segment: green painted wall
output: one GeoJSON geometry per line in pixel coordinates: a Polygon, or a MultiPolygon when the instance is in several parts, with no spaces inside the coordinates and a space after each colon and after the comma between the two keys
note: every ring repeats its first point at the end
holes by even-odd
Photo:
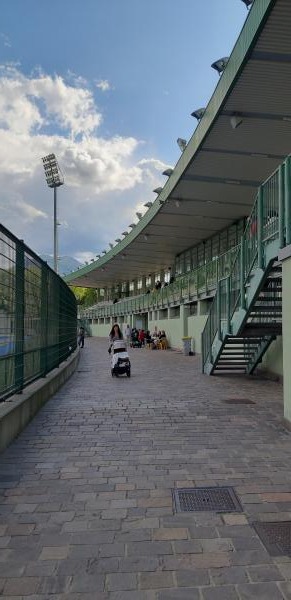
{"type": "Polygon", "coordinates": [[[192,347],[196,353],[201,354],[201,335],[205,325],[207,319],[207,315],[202,316],[192,316],[188,317],[188,335],[192,337],[193,339],[192,343],[192,347]]]}
{"type": "MultiPolygon", "coordinates": [[[[158,318],[148,321],[148,328],[152,334],[156,328],[159,330],[165,330],[170,347],[179,349],[183,348],[182,337],[188,335],[192,337],[194,341],[194,349],[196,353],[201,353],[201,336],[207,317],[206,315],[200,316],[188,316],[187,307],[182,305],[180,308],[180,317],[174,317],[166,319],[160,319],[158,318]]],[[[108,337],[111,326],[110,324],[92,324],[91,327],[93,336],[98,337],[108,337]]],[[[130,322],[129,317],[125,322],[130,322]]]]}

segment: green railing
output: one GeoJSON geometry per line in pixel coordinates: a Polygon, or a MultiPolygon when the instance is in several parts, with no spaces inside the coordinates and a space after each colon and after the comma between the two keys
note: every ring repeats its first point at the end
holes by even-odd
{"type": "Polygon", "coordinates": [[[203,294],[207,295],[216,290],[218,280],[223,276],[231,271],[232,264],[237,252],[237,247],[233,247],[227,252],[223,254],[195,270],[183,276],[179,277],[172,283],[167,286],[148,294],[144,294],[136,297],[123,300],[115,304],[109,304],[84,310],[82,315],[92,318],[100,318],[117,317],[138,312],[146,312],[150,310],[162,309],[183,302],[194,300],[203,294]]]}
{"type": "Polygon", "coordinates": [[[13,393],[22,391],[25,386],[34,380],[45,375],[67,358],[76,347],[77,312],[75,297],[63,280],[43,261],[22,242],[0,224],[0,401],[5,399],[13,393]]]}
{"type": "Polygon", "coordinates": [[[246,296],[245,289],[251,272],[256,268],[265,269],[265,253],[267,245],[277,239],[279,248],[291,243],[291,160],[289,156],[284,162],[262,185],[259,189],[254,206],[250,215],[228,277],[218,282],[217,289],[202,336],[202,359],[204,367],[208,359],[211,363],[212,345],[216,337],[220,340],[222,324],[226,324],[229,333],[232,316],[239,308],[245,309],[246,296]]]}

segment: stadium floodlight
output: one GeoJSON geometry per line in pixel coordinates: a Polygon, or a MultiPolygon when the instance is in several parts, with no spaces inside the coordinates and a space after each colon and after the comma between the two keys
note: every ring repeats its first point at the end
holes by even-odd
{"type": "Polygon", "coordinates": [[[178,138],[177,141],[177,143],[182,153],[185,149],[187,145],[187,141],[186,140],[182,138],[178,138]]]}
{"type": "Polygon", "coordinates": [[[247,8],[248,10],[249,8],[253,3],[253,0],[242,0],[246,6],[247,8]]]}
{"type": "Polygon", "coordinates": [[[227,63],[228,63],[229,57],[224,57],[220,59],[219,59],[210,65],[215,70],[220,74],[223,72],[226,67],[227,63]]]}
{"type": "Polygon", "coordinates": [[[136,215],[138,219],[141,219],[142,217],[142,213],[138,212],[136,212],[136,215]]]}
{"type": "Polygon", "coordinates": [[[175,169],[169,168],[168,168],[162,172],[162,174],[168,177],[170,177],[172,174],[174,170],[175,169]]]}
{"type": "Polygon", "coordinates": [[[57,188],[64,184],[64,178],[62,173],[59,167],[55,154],[52,153],[42,158],[45,175],[46,180],[48,187],[53,188],[54,192],[54,269],[57,274],[58,272],[58,244],[57,223],[58,225],[57,216],[57,188]]]}
{"type": "Polygon", "coordinates": [[[154,189],[153,192],[159,194],[162,192],[163,188],[162,187],[158,187],[154,189]]]}
{"type": "Polygon", "coordinates": [[[191,116],[195,117],[198,121],[201,120],[206,110],[206,108],[201,108],[194,110],[191,114],[191,116]]]}
{"type": "Polygon", "coordinates": [[[150,208],[153,204],[153,203],[149,201],[150,202],[145,203],[144,206],[148,208],[150,208]]]}
{"type": "Polygon", "coordinates": [[[125,231],[126,232],[122,232],[122,235],[127,236],[129,232],[125,231]]]}
{"type": "Polygon", "coordinates": [[[119,238],[118,238],[114,240],[116,241],[115,242],[119,243],[119,242],[123,241],[119,238]]]}

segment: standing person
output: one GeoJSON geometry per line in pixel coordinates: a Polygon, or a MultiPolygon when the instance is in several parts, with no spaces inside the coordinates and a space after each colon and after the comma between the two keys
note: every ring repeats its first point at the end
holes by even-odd
{"type": "Polygon", "coordinates": [[[112,343],[116,340],[121,340],[123,339],[123,335],[118,324],[116,324],[118,323],[114,324],[109,334],[109,339],[110,345],[108,351],[110,353],[111,353],[111,349],[112,343]]]}
{"type": "Polygon", "coordinates": [[[125,330],[125,336],[128,347],[129,346],[131,341],[131,329],[129,324],[127,324],[125,330]]]}
{"type": "Polygon", "coordinates": [[[82,326],[79,328],[78,339],[78,343],[79,347],[84,348],[84,340],[85,332],[83,327],[82,326]]]}

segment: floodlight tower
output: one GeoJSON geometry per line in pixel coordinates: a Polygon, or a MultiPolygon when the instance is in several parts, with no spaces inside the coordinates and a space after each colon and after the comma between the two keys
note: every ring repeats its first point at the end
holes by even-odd
{"type": "Polygon", "coordinates": [[[58,252],[57,217],[57,188],[64,184],[64,178],[59,167],[55,154],[50,154],[42,158],[45,174],[46,180],[48,187],[53,188],[54,192],[54,269],[57,274],[58,272],[58,252]]]}

